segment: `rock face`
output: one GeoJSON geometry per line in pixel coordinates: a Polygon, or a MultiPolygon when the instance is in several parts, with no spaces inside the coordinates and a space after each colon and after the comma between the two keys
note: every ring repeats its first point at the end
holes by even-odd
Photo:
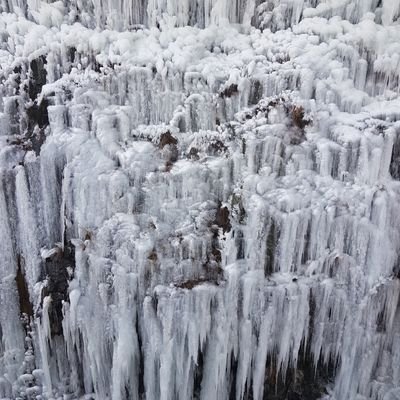
{"type": "Polygon", "coordinates": [[[200,400],[392,400],[400,398],[400,104],[400,0],[167,0],[74,0],[70,1],[0,0],[0,305],[0,399],[200,400]]]}

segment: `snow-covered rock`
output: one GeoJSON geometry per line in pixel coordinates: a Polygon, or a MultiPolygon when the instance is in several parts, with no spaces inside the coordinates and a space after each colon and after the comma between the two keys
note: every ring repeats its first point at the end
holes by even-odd
{"type": "Polygon", "coordinates": [[[395,400],[400,393],[400,111],[399,94],[400,64],[400,1],[396,0],[196,0],[76,0],[70,1],[0,0],[0,285],[0,399],[112,399],[181,400],[276,399],[395,400]]]}

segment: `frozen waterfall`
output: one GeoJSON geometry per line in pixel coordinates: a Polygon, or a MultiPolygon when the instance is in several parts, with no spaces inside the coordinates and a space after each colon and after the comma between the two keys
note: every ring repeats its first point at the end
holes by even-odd
{"type": "Polygon", "coordinates": [[[400,0],[0,0],[0,400],[399,400],[400,389],[400,0]]]}

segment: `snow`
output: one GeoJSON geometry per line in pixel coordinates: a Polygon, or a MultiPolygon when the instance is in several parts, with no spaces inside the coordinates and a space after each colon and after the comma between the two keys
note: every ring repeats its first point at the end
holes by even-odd
{"type": "Polygon", "coordinates": [[[326,382],[329,400],[390,400],[399,397],[400,321],[399,302],[400,206],[399,163],[400,0],[270,0],[265,2],[214,0],[112,0],[46,1],[0,0],[0,255],[0,398],[37,400],[63,398],[176,400],[201,399],[268,399],[275,382],[294,373],[306,351],[316,371],[334,364],[332,380],[326,382]],[[32,304],[33,314],[21,317],[20,303],[22,299],[32,304]],[[46,61],[42,72],[36,60],[43,56],[46,61]],[[37,97],[29,97],[36,84],[40,85],[37,97]],[[61,333],[57,331],[57,314],[62,317],[61,333]],[[27,293],[15,281],[24,278],[27,293]]]}

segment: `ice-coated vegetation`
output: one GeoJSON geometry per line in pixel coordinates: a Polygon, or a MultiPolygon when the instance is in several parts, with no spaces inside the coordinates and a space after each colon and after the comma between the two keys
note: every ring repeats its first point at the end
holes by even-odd
{"type": "Polygon", "coordinates": [[[400,399],[400,41],[400,0],[68,0],[52,2],[33,0],[0,0],[0,399],[43,400],[57,399],[136,400],[393,400],[400,399]]]}

